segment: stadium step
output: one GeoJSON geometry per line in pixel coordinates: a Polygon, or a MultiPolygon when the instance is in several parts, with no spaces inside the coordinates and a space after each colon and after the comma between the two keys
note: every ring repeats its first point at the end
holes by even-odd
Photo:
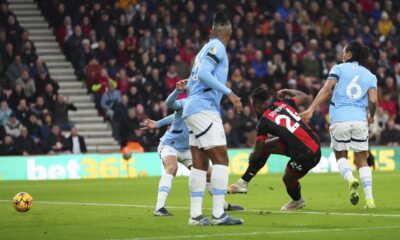
{"type": "MultiPolygon", "coordinates": [[[[75,96],[67,96],[69,101],[73,103],[81,102],[85,102],[92,101],[90,95],[80,95],[75,96]]],[[[96,114],[97,116],[97,111],[96,114]]]]}
{"type": "MultiPolygon", "coordinates": [[[[81,110],[70,112],[69,111],[70,116],[97,116],[98,114],[97,110],[95,109],[87,109],[85,110],[81,110]]],[[[69,96],[69,98],[74,97],[76,96],[69,96]]]]}
{"type": "Polygon", "coordinates": [[[72,82],[72,81],[76,82],[76,76],[72,75],[67,75],[54,73],[54,74],[51,75],[52,78],[57,81],[62,82],[66,81],[67,82],[72,82]]]}
{"type": "Polygon", "coordinates": [[[35,9],[15,9],[13,8],[12,10],[16,15],[21,16],[41,16],[41,13],[35,9]]]}
{"type": "Polygon", "coordinates": [[[104,124],[102,123],[76,123],[75,126],[79,129],[90,130],[95,131],[100,130],[104,130],[104,124]]]}
{"type": "Polygon", "coordinates": [[[60,86],[59,93],[66,96],[67,100],[75,105],[79,109],[76,111],[69,111],[69,119],[74,123],[81,135],[85,137],[89,152],[119,152],[119,146],[112,136],[111,126],[107,123],[99,116],[91,95],[88,95],[86,87],[84,83],[78,81],[71,63],[67,61],[57,42],[52,30],[49,26],[42,14],[33,0],[9,0],[10,4],[10,9],[16,14],[17,19],[21,26],[29,32],[29,39],[34,42],[39,57],[43,59],[48,67],[51,78],[58,82],[60,86]]]}
{"type": "Polygon", "coordinates": [[[29,39],[33,41],[34,41],[35,45],[37,41],[44,42],[53,42],[51,43],[55,42],[55,36],[46,35],[44,36],[37,35],[33,36],[29,36],[29,39]]]}
{"type": "Polygon", "coordinates": [[[36,49],[38,54],[44,55],[46,54],[51,55],[51,54],[55,55],[59,55],[62,54],[61,50],[57,47],[59,46],[55,47],[52,46],[47,48],[41,47],[39,47],[36,49]]]}
{"type": "Polygon", "coordinates": [[[111,130],[95,131],[86,131],[85,129],[81,129],[78,133],[86,138],[98,138],[107,137],[111,136],[112,133],[111,130]]]}
{"type": "Polygon", "coordinates": [[[62,82],[58,82],[59,86],[63,88],[69,88],[67,89],[75,88],[79,88],[79,89],[84,87],[84,84],[82,82],[72,81],[60,81],[62,82]]]}
{"type": "Polygon", "coordinates": [[[112,140],[105,138],[89,138],[85,140],[86,144],[101,145],[116,145],[117,143],[113,138],[112,140]]]}
{"type": "Polygon", "coordinates": [[[72,68],[71,64],[68,62],[48,62],[45,64],[49,67],[62,68],[72,68]]]}
{"type": "MultiPolygon", "coordinates": [[[[79,122],[86,123],[90,122],[91,123],[100,123],[104,122],[103,118],[99,116],[89,116],[85,117],[79,116],[70,116],[69,119],[74,122],[79,122]]],[[[74,105],[79,109],[81,109],[76,104],[74,105]]]]}
{"type": "Polygon", "coordinates": [[[63,95],[72,95],[70,94],[77,95],[86,95],[87,90],[82,88],[80,89],[72,89],[64,88],[60,88],[59,93],[63,95]]]}
{"type": "Polygon", "coordinates": [[[120,151],[120,147],[118,145],[114,146],[110,146],[106,145],[107,146],[101,145],[91,145],[93,146],[88,146],[87,149],[89,153],[103,153],[118,152],[120,151]]]}

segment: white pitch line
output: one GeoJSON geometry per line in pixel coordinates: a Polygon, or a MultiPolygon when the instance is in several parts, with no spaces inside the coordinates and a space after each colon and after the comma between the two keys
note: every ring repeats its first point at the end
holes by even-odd
{"type": "Polygon", "coordinates": [[[396,229],[400,229],[400,226],[384,226],[382,227],[369,227],[349,228],[345,228],[323,229],[318,229],[298,230],[276,231],[253,232],[241,233],[228,233],[212,234],[190,235],[162,236],[164,237],[143,237],[135,238],[115,239],[111,240],[154,240],[175,239],[198,238],[207,238],[211,239],[217,237],[247,236],[262,235],[285,234],[308,233],[331,232],[357,231],[381,230],[396,229]]]}
{"type": "MultiPolygon", "coordinates": [[[[272,214],[270,213],[279,214],[290,214],[311,215],[315,215],[338,216],[356,216],[377,217],[400,218],[400,214],[390,214],[368,213],[359,213],[337,212],[323,212],[291,211],[293,212],[287,211],[275,211],[265,210],[249,209],[242,212],[251,212],[265,214],[272,214]]],[[[67,205],[90,206],[98,206],[121,207],[145,208],[155,209],[155,206],[151,205],[124,204],[102,203],[78,202],[64,202],[42,201],[35,201],[35,203],[43,204],[60,205],[67,205]]],[[[173,209],[190,209],[189,207],[179,206],[168,206],[168,208],[173,209]]],[[[11,203],[11,200],[0,200],[0,202],[7,202],[11,203]]],[[[207,209],[210,210],[212,209],[207,209]]]]}

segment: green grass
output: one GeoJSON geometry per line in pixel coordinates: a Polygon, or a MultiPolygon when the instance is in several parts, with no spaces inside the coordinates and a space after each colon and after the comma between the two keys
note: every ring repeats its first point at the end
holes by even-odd
{"type": "MultiPolygon", "coordinates": [[[[241,239],[245,238],[262,239],[361,239],[400,239],[400,194],[398,186],[400,179],[400,172],[374,172],[374,192],[377,209],[367,210],[363,208],[364,204],[362,192],[359,205],[353,207],[348,200],[347,185],[338,174],[310,174],[302,180],[303,196],[307,203],[306,208],[293,214],[287,214],[276,211],[289,200],[281,180],[281,175],[272,174],[256,177],[252,183],[248,195],[228,195],[227,200],[232,203],[243,205],[250,211],[230,213],[234,216],[243,218],[245,222],[243,226],[213,227],[193,227],[188,225],[189,206],[188,179],[183,177],[175,179],[168,203],[170,210],[175,216],[164,218],[152,217],[153,209],[152,207],[155,203],[159,178],[116,179],[108,180],[42,181],[24,181],[0,182],[0,201],[0,211],[0,239],[130,239],[144,237],[170,237],[175,240],[178,236],[203,235],[204,239],[241,239]],[[31,193],[34,198],[33,208],[28,213],[19,213],[12,208],[11,201],[13,195],[21,190],[31,193]],[[99,206],[91,205],[50,204],[45,202],[90,203],[128,204],[129,206],[103,205],[99,206]],[[356,215],[310,214],[306,212],[341,213],[353,213],[356,215]],[[398,228],[374,229],[374,228],[394,226],[398,228]],[[144,207],[136,207],[131,205],[144,205],[144,207]],[[376,214],[364,216],[360,214],[376,214]]],[[[207,196],[204,202],[206,215],[210,216],[211,198],[207,196]]],[[[237,178],[230,178],[232,183],[237,178]]]]}

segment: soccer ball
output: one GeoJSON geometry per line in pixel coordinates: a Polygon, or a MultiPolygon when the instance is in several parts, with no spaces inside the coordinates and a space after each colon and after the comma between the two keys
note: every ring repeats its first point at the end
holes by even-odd
{"type": "Polygon", "coordinates": [[[24,192],[20,192],[16,194],[13,199],[13,207],[19,212],[26,212],[30,210],[32,206],[33,200],[32,196],[28,193],[24,192]]]}

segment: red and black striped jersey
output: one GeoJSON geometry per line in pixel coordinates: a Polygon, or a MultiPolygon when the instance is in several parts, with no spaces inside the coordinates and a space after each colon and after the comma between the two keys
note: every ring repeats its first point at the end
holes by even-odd
{"type": "Polygon", "coordinates": [[[284,141],[289,149],[290,152],[295,154],[296,151],[300,151],[308,149],[315,154],[319,150],[320,144],[317,136],[307,123],[302,120],[297,111],[295,101],[294,99],[285,99],[283,100],[274,102],[263,114],[258,123],[257,130],[257,139],[268,139],[270,134],[278,137],[284,141]]]}

